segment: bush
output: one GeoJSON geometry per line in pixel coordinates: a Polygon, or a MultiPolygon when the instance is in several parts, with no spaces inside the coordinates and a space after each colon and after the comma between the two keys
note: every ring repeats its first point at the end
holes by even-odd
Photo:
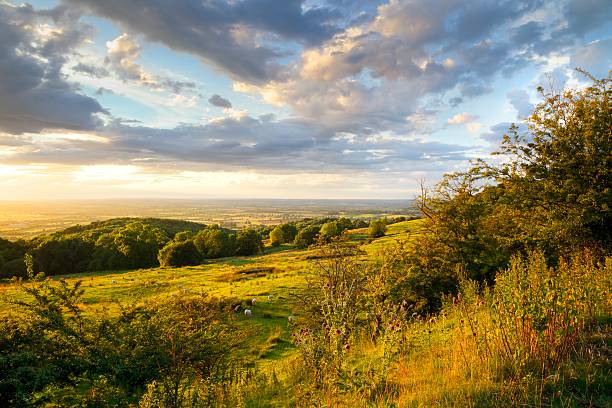
{"type": "Polygon", "coordinates": [[[294,240],[297,233],[297,227],[292,224],[282,224],[277,226],[271,231],[269,236],[271,245],[276,246],[286,243],[292,243],[294,240]]]}
{"type": "Polygon", "coordinates": [[[314,383],[318,385],[335,381],[342,375],[345,360],[356,340],[360,327],[359,315],[365,310],[365,298],[367,278],[365,266],[358,262],[356,256],[360,253],[354,248],[332,243],[331,247],[321,249],[325,254],[324,260],[319,262],[308,284],[309,291],[302,297],[303,307],[309,313],[301,319],[292,334],[293,340],[300,351],[303,363],[311,375],[314,383]]]}
{"type": "Polygon", "coordinates": [[[149,302],[135,306],[123,306],[119,317],[85,316],[80,309],[83,291],[78,281],[74,286],[64,281],[44,281],[24,284],[27,302],[16,302],[21,313],[17,318],[0,319],[0,406],[33,406],[46,405],[60,401],[62,406],[105,406],[112,401],[114,406],[127,406],[139,400],[148,384],[158,382],[165,385],[164,397],[169,406],[180,406],[182,392],[193,384],[204,382],[211,386],[219,386],[232,381],[238,371],[237,350],[246,336],[233,322],[229,304],[203,297],[165,299],[160,302],[149,302]]]}
{"type": "Polygon", "coordinates": [[[385,235],[386,229],[386,221],[383,219],[380,219],[376,220],[372,220],[370,223],[368,230],[368,236],[371,238],[377,238],[382,237],[385,235]]]}
{"type": "Polygon", "coordinates": [[[158,258],[161,267],[172,266],[181,266],[198,265],[201,261],[201,255],[192,240],[186,240],[182,241],[172,241],[159,251],[158,258]]]}
{"type": "Polygon", "coordinates": [[[330,242],[334,238],[340,236],[344,230],[341,225],[338,221],[332,221],[322,225],[319,234],[319,238],[325,242],[330,242]]]}
{"type": "Polygon", "coordinates": [[[320,230],[320,227],[316,225],[312,225],[302,228],[298,233],[293,243],[300,248],[305,248],[313,244],[320,230]]]}
{"type": "Polygon", "coordinates": [[[234,255],[236,250],[236,236],[216,227],[212,227],[210,228],[204,229],[197,233],[193,240],[198,250],[204,259],[211,259],[230,256],[234,255]]]}
{"type": "Polygon", "coordinates": [[[261,237],[259,233],[253,229],[248,228],[240,231],[236,238],[236,254],[243,256],[253,255],[262,251],[263,245],[261,237]]]}

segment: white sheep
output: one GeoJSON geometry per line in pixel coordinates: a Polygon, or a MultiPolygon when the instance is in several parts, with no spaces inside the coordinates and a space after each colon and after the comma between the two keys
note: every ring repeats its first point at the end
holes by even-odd
{"type": "Polygon", "coordinates": [[[251,304],[254,305],[255,305],[255,304],[257,301],[256,297],[255,299],[254,297],[251,301],[251,304]]]}
{"type": "Polygon", "coordinates": [[[270,300],[272,299],[272,295],[271,294],[267,296],[269,301],[270,300]]]}
{"type": "Polygon", "coordinates": [[[249,309],[245,309],[244,314],[245,312],[245,316],[250,317],[252,316],[252,311],[249,309]]]}
{"type": "Polygon", "coordinates": [[[294,316],[288,316],[288,322],[291,323],[294,321],[294,316]]]}

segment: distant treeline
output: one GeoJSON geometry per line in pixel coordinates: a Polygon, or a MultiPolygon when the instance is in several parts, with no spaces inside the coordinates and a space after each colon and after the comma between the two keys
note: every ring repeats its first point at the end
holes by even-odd
{"type": "Polygon", "coordinates": [[[28,241],[20,240],[13,242],[0,238],[0,278],[9,278],[15,276],[25,276],[24,254],[28,253],[33,256],[35,272],[42,272],[47,275],[69,274],[93,271],[145,268],[161,266],[177,266],[198,265],[205,260],[233,256],[248,256],[262,252],[264,240],[269,238],[271,245],[292,244],[304,249],[318,240],[328,241],[349,229],[373,227],[376,231],[369,233],[373,237],[384,235],[384,226],[388,223],[403,221],[407,217],[396,217],[391,219],[376,220],[371,223],[361,219],[333,218],[308,219],[271,227],[247,228],[237,231],[222,228],[218,226],[177,220],[150,218],[120,218],[74,226],[53,234],[38,236],[28,241]]]}

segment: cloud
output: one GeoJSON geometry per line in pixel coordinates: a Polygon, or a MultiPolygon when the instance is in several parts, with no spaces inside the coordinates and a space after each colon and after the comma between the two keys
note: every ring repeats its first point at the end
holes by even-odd
{"type": "Polygon", "coordinates": [[[465,123],[471,122],[478,118],[478,116],[467,114],[469,113],[460,113],[448,119],[447,124],[452,125],[464,124],[465,123]]]}
{"type": "Polygon", "coordinates": [[[123,33],[122,35],[106,43],[107,51],[105,62],[116,73],[119,78],[125,82],[134,82],[140,85],[145,86],[157,91],[166,90],[176,94],[181,94],[184,89],[194,89],[196,86],[194,82],[188,81],[183,81],[154,75],[148,72],[140,65],[136,61],[140,56],[142,50],[141,46],[132,39],[127,33],[123,33]]]}
{"type": "Polygon", "coordinates": [[[328,8],[314,7],[305,8],[302,0],[246,0],[237,2],[188,0],[178,2],[167,0],[136,0],[128,2],[121,0],[64,0],[65,4],[81,7],[85,10],[118,23],[127,31],[143,35],[148,41],[161,43],[174,50],[195,55],[235,78],[252,83],[261,83],[277,77],[279,68],[276,61],[284,54],[270,46],[265,46],[260,43],[273,41],[277,37],[283,40],[291,40],[310,45],[319,43],[330,37],[336,30],[330,22],[338,15],[328,8]],[[242,27],[254,29],[261,42],[242,42],[231,34],[242,27]]]}
{"type": "Polygon", "coordinates": [[[211,97],[208,100],[209,103],[214,106],[219,107],[226,109],[230,109],[232,108],[232,104],[231,103],[228,99],[224,98],[217,94],[216,94],[211,97]]]}
{"type": "Polygon", "coordinates": [[[96,78],[102,78],[107,77],[110,73],[106,68],[89,64],[79,63],[72,67],[72,70],[78,72],[86,74],[96,78]]]}
{"type": "Polygon", "coordinates": [[[609,70],[612,69],[612,38],[602,40],[598,40],[591,42],[584,47],[580,48],[572,57],[570,63],[572,67],[585,69],[586,70],[596,77],[601,78],[607,76],[609,70]]]}
{"type": "Polygon", "coordinates": [[[0,3],[0,131],[12,133],[34,132],[46,129],[95,129],[100,123],[97,114],[106,113],[105,109],[95,100],[80,93],[77,85],[67,82],[61,71],[68,55],[74,52],[74,49],[91,35],[91,27],[81,23],[64,8],[58,8],[37,12],[30,6],[15,6],[5,3],[0,3]]]}
{"type": "Polygon", "coordinates": [[[508,93],[507,96],[513,108],[517,111],[518,119],[523,119],[531,115],[534,109],[534,105],[530,101],[528,93],[524,90],[520,89],[521,90],[514,90],[508,93]]]}
{"type": "Polygon", "coordinates": [[[95,137],[44,137],[23,141],[19,151],[11,155],[6,163],[57,163],[73,165],[110,163],[128,165],[137,162],[143,165],[174,168],[179,161],[182,169],[219,170],[231,171],[249,169],[261,171],[279,171],[288,173],[317,170],[324,171],[377,170],[440,169],[452,162],[458,162],[468,160],[470,148],[459,145],[429,142],[422,139],[390,135],[373,135],[365,140],[346,133],[335,133],[323,127],[307,122],[286,119],[277,121],[269,117],[257,119],[244,114],[238,117],[215,119],[204,125],[183,125],[170,129],[162,129],[135,125],[131,126],[116,121],[97,131],[95,137]]]}

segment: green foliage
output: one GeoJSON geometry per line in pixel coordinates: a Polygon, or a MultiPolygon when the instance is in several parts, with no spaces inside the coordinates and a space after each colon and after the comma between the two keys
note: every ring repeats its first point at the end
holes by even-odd
{"type": "Polygon", "coordinates": [[[495,329],[492,341],[497,343],[497,351],[502,354],[502,358],[518,370],[531,365],[539,369],[558,368],[571,354],[584,333],[590,330],[597,319],[609,317],[612,313],[612,301],[609,296],[609,291],[612,286],[612,258],[607,258],[604,264],[598,264],[587,250],[575,255],[569,260],[562,259],[557,269],[547,267],[545,258],[542,253],[532,253],[527,260],[514,257],[508,270],[498,275],[493,294],[490,301],[491,322],[495,329]]]}
{"type": "Polygon", "coordinates": [[[305,248],[315,243],[316,238],[320,231],[320,227],[316,225],[311,225],[300,229],[298,233],[295,238],[294,243],[298,248],[305,248]]]}
{"type": "Polygon", "coordinates": [[[515,127],[505,136],[499,153],[510,159],[499,166],[484,165],[481,171],[483,176],[492,177],[504,192],[504,205],[521,212],[523,216],[516,221],[520,231],[542,249],[554,255],[569,253],[575,245],[601,245],[609,248],[612,244],[610,205],[612,201],[612,126],[612,109],[610,104],[612,76],[599,80],[583,72],[593,82],[587,88],[575,91],[570,89],[560,92],[539,90],[544,102],[538,105],[527,121],[529,128],[529,135],[520,135],[515,127]]]}
{"type": "Polygon", "coordinates": [[[234,255],[236,250],[236,236],[228,233],[228,232],[217,227],[211,227],[202,230],[195,235],[193,242],[204,259],[211,259],[230,256],[234,255]]]}
{"type": "Polygon", "coordinates": [[[368,236],[371,238],[377,238],[382,237],[385,235],[386,229],[386,223],[384,219],[380,219],[376,220],[372,220],[369,225],[368,232],[368,236]]]}
{"type": "Polygon", "coordinates": [[[315,384],[319,385],[336,381],[343,375],[344,361],[356,339],[360,324],[359,317],[365,306],[364,297],[367,282],[366,269],[355,257],[360,253],[353,247],[335,244],[323,249],[324,261],[318,263],[308,286],[312,290],[307,292],[302,299],[303,306],[309,313],[298,324],[292,335],[294,341],[301,353],[301,357],[315,384]]]}
{"type": "Polygon", "coordinates": [[[80,307],[83,292],[80,281],[72,285],[62,280],[56,283],[46,280],[38,283],[27,283],[22,288],[31,300],[16,302],[22,309],[19,319],[5,319],[0,322],[0,406],[19,406],[42,405],[59,402],[74,406],[96,406],[114,401],[121,407],[139,400],[147,385],[156,381],[169,385],[166,391],[168,401],[176,403],[180,396],[176,392],[197,382],[205,382],[211,385],[233,381],[237,361],[233,353],[244,339],[244,335],[232,322],[229,306],[216,300],[198,297],[169,299],[163,302],[124,307],[118,318],[84,316],[80,307]]]}
{"type": "Polygon", "coordinates": [[[276,246],[286,243],[293,243],[298,231],[297,228],[294,224],[280,224],[271,231],[269,236],[271,245],[276,246]]]}
{"type": "Polygon", "coordinates": [[[9,278],[15,276],[23,277],[25,270],[23,267],[23,257],[26,251],[25,243],[22,241],[13,242],[0,238],[0,278],[9,278]]]}
{"type": "Polygon", "coordinates": [[[89,267],[90,270],[102,269],[123,269],[142,268],[158,266],[157,255],[159,250],[167,243],[169,239],[162,229],[140,222],[133,222],[108,233],[100,235],[96,242],[96,247],[93,258],[89,267]]]}
{"type": "Polygon", "coordinates": [[[200,264],[202,258],[200,253],[192,240],[186,239],[187,240],[173,241],[169,242],[166,246],[159,251],[158,256],[158,260],[161,267],[174,266],[181,266],[196,265],[200,264]]]}
{"type": "Polygon", "coordinates": [[[247,228],[242,230],[237,234],[236,239],[236,254],[242,256],[253,255],[259,253],[263,248],[263,243],[260,235],[255,229],[247,228]]]}
{"type": "Polygon", "coordinates": [[[87,269],[88,263],[94,248],[94,245],[79,238],[61,237],[60,238],[48,237],[40,242],[32,253],[35,259],[38,268],[47,275],[67,274],[83,272],[87,269]]]}
{"type": "Polygon", "coordinates": [[[610,77],[602,80],[593,79],[593,85],[579,91],[566,91],[560,94],[542,92],[543,101],[527,120],[529,130],[527,135],[519,135],[517,127],[512,127],[502,142],[501,153],[506,159],[498,166],[479,161],[467,172],[446,175],[432,192],[424,188],[419,200],[419,208],[426,217],[426,232],[415,239],[406,260],[408,294],[412,293],[410,301],[423,310],[434,311],[440,307],[442,294],[456,292],[460,274],[477,281],[491,284],[497,270],[507,267],[512,254],[519,252],[524,254],[535,249],[541,250],[551,265],[581,246],[599,248],[604,254],[612,248],[609,232],[610,216],[608,205],[612,198],[612,177],[609,169],[612,163],[610,89],[610,77]]]}
{"type": "Polygon", "coordinates": [[[334,238],[340,236],[344,230],[341,225],[338,221],[332,221],[322,225],[319,233],[319,237],[322,241],[326,242],[330,242],[334,238]]]}

